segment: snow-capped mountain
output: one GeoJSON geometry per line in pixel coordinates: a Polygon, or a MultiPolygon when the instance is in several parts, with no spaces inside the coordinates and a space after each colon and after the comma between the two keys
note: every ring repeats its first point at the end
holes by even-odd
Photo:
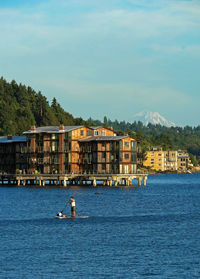
{"type": "Polygon", "coordinates": [[[148,125],[148,123],[154,124],[159,124],[163,126],[170,127],[174,127],[177,125],[173,122],[168,120],[157,112],[145,111],[143,111],[138,113],[133,116],[133,121],[139,121],[143,122],[144,125],[148,125]]]}

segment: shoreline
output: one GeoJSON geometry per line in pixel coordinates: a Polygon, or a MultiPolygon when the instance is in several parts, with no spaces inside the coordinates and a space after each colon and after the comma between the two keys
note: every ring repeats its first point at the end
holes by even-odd
{"type": "Polygon", "coordinates": [[[174,171],[170,170],[163,171],[147,170],[142,169],[140,170],[144,172],[142,173],[146,173],[148,175],[160,175],[164,174],[162,175],[167,174],[193,174],[200,173],[200,168],[194,168],[196,169],[191,169],[183,171],[176,171],[178,170],[174,171]]]}

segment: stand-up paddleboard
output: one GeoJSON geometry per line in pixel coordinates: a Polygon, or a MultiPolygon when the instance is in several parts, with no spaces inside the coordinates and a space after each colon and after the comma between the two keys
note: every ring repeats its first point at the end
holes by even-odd
{"type": "Polygon", "coordinates": [[[65,219],[69,217],[67,216],[55,216],[55,218],[60,219],[65,219]]]}
{"type": "Polygon", "coordinates": [[[84,218],[89,218],[89,216],[55,216],[55,218],[60,219],[71,219],[84,218]]]}

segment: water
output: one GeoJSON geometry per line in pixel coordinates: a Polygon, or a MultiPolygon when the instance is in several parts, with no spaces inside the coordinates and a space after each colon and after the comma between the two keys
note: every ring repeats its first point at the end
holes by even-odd
{"type": "MultiPolygon", "coordinates": [[[[200,278],[200,174],[190,174],[186,175],[168,175],[148,176],[147,187],[131,188],[110,188],[106,187],[88,188],[71,187],[66,189],[60,188],[34,188],[0,187],[1,206],[0,213],[0,278],[20,279],[83,278],[129,278],[133,279],[142,278],[200,278]],[[77,207],[77,215],[88,215],[90,218],[80,219],[54,219],[55,214],[63,208],[65,203],[71,195],[75,196],[77,207]],[[104,194],[94,194],[100,192],[104,194]]],[[[67,213],[70,214],[70,208],[67,208],[67,213]]]]}

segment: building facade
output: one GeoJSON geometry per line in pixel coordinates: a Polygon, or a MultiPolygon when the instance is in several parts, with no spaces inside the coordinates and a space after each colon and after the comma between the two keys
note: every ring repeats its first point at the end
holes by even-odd
{"type": "Polygon", "coordinates": [[[128,174],[137,172],[137,144],[136,140],[130,137],[126,136],[104,136],[100,137],[90,137],[79,141],[80,145],[80,171],[88,173],[108,173],[119,174],[123,173],[128,174]]]}
{"type": "Polygon", "coordinates": [[[177,162],[178,168],[179,170],[183,170],[184,171],[188,169],[188,168],[194,166],[191,163],[189,156],[189,155],[186,151],[182,150],[178,150],[178,153],[177,158],[178,156],[177,162]]]}
{"type": "Polygon", "coordinates": [[[146,154],[146,158],[147,159],[143,160],[143,164],[145,167],[149,167],[154,170],[159,171],[164,171],[165,169],[165,160],[166,162],[165,153],[161,150],[163,149],[154,149],[150,151],[147,151],[146,154]]]}
{"type": "Polygon", "coordinates": [[[155,148],[150,151],[146,151],[146,158],[143,162],[143,165],[157,171],[165,171],[169,170],[174,171],[181,170],[179,171],[186,170],[187,170],[190,165],[191,167],[189,155],[186,151],[180,151],[182,150],[176,151],[164,151],[163,152],[161,148],[155,148]]]}
{"type": "Polygon", "coordinates": [[[27,162],[28,166],[27,171],[29,173],[34,173],[37,171],[44,174],[69,173],[136,173],[137,148],[137,144],[136,140],[127,136],[121,137],[116,136],[112,128],[79,126],[55,126],[41,127],[37,128],[34,126],[29,130],[23,133],[27,136],[27,162]]]}
{"type": "Polygon", "coordinates": [[[3,174],[15,173],[19,171],[24,172],[27,170],[27,162],[26,151],[27,141],[26,136],[15,136],[10,135],[6,136],[0,137],[0,173],[3,174]]]}

